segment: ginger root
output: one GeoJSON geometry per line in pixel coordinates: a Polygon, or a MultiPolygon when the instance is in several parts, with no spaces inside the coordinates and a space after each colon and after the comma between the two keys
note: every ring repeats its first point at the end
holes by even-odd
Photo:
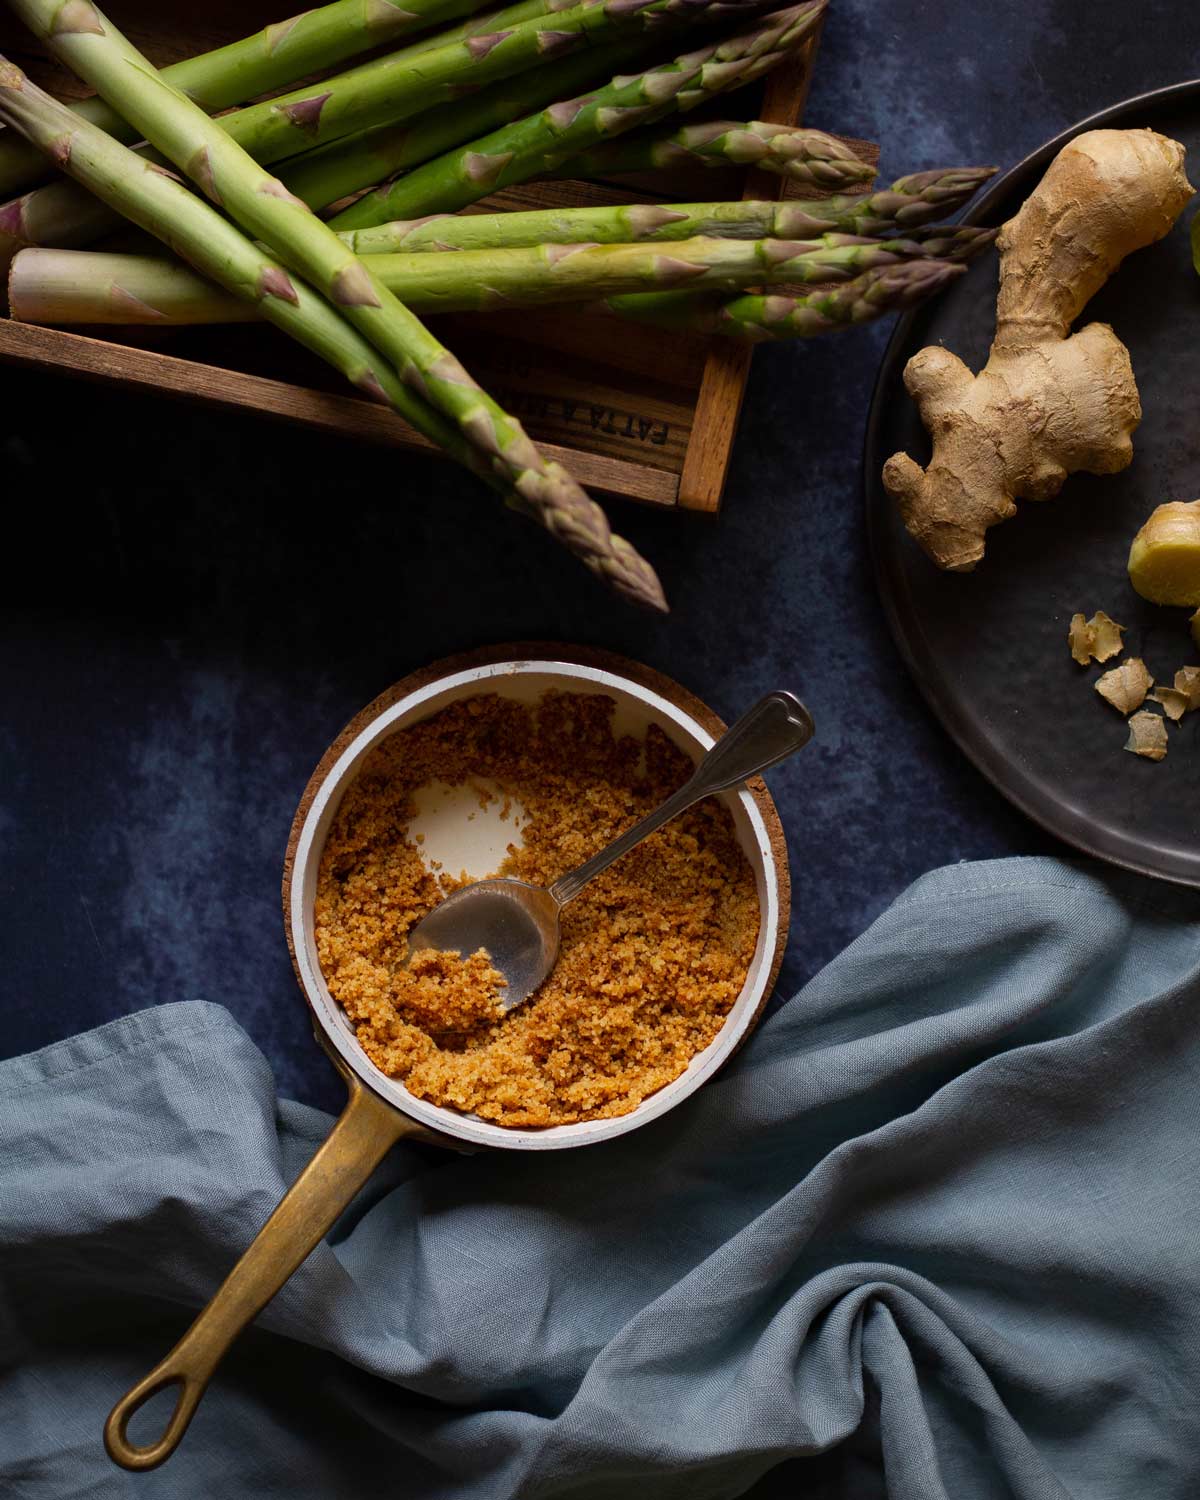
{"type": "Polygon", "coordinates": [[[1093,323],[1072,335],[1070,326],[1127,255],[1166,236],[1192,194],[1184,169],[1184,146],[1148,129],[1088,131],[1061,149],[1016,216],[1001,229],[996,332],[986,366],[976,377],[957,356],[936,345],[922,350],[908,362],[903,379],[933,440],[932,460],[924,470],[904,452],[889,457],[883,471],[884,486],[898,504],[905,526],[940,568],[968,571],[983,557],[985,530],[1015,513],[1014,499],[1045,500],[1055,496],[1071,472],[1114,473],[1126,467],[1132,459],[1131,435],[1141,420],[1141,408],[1127,350],[1107,324],[1093,323]]]}
{"type": "Polygon", "coordinates": [[[1195,607],[1200,605],[1200,500],[1189,502],[1171,502],[1158,506],[1135,536],[1129,553],[1128,572],[1132,586],[1143,597],[1156,604],[1195,607]]]}

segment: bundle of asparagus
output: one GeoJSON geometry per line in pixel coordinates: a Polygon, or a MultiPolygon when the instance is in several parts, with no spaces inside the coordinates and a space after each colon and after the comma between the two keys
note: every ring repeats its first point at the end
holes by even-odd
{"type": "Polygon", "coordinates": [[[0,192],[30,189],[0,208],[0,258],[8,247],[10,312],[23,321],[149,323],[269,319],[463,462],[515,507],[538,520],[624,597],[665,608],[656,576],[559,465],[546,461],[513,417],[490,398],[418,319],[416,313],[567,302],[579,311],[746,339],[804,337],[909,307],[951,279],[992,239],[989,231],[938,227],[990,175],[986,169],[917,173],[870,193],[871,168],[836,136],[755,121],[678,124],[674,117],[765,73],[810,39],[826,0],[811,0],[762,14],[770,0],[522,0],[482,16],[475,0],[339,0],[158,74],[89,0],[8,0],[34,33],[96,89],[99,97],[68,110],[0,58],[0,192]],[[604,177],[680,165],[757,165],[827,195],[801,202],[673,203],[467,215],[459,213],[498,187],[549,175],[604,177]],[[163,242],[173,257],[83,249],[129,222],[163,242]],[[644,64],[647,50],[697,27],[708,33],[666,62],[644,64]],[[403,48],[337,73],[356,54],[403,36],[403,48]],[[323,71],[327,76],[260,103],[256,98],[323,71]],[[66,174],[38,187],[38,162],[66,174]],[[175,172],[202,189],[207,205],[175,172]]]}

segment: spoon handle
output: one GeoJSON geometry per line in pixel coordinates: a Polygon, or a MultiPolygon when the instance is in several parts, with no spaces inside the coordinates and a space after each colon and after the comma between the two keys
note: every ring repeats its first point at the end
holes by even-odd
{"type": "Polygon", "coordinates": [[[550,894],[561,907],[574,898],[593,878],[647,837],[695,803],[712,794],[730,788],[790,756],[808,743],[814,732],[813,720],[802,702],[791,692],[776,691],[761,699],[735,722],[701,760],[689,781],[658,808],[588,860],[550,886],[550,894]]]}

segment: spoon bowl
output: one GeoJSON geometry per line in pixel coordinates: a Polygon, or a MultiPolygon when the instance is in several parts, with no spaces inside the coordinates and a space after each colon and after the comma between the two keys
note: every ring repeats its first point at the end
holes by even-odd
{"type": "Polygon", "coordinates": [[[451,895],[418,923],[409,936],[409,955],[424,948],[456,953],[465,958],[483,949],[504,983],[500,1003],[505,1014],[524,1002],[550,974],[559,952],[561,908],[611,864],[700,800],[737,785],[795,753],[810,741],[814,731],[811,716],[796,695],[778,690],[758,701],[709,749],[686,783],[654,810],[582,864],[559,878],[547,889],[513,879],[494,876],[468,885],[451,895]]]}
{"type": "Polygon", "coordinates": [[[547,977],[558,954],[560,930],[560,906],[548,889],[521,881],[498,877],[471,883],[447,897],[414,928],[409,939],[409,955],[424,949],[459,952],[464,958],[482,949],[487,952],[494,968],[505,977],[499,1000],[506,1013],[529,997],[547,977]]]}

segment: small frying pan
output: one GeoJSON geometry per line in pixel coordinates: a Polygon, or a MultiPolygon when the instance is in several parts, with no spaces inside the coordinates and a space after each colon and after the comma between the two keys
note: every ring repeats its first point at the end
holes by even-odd
{"type": "Polygon", "coordinates": [[[768,998],[786,943],[791,890],[782,830],[771,797],[760,780],[721,795],[756,879],[761,921],[757,945],[744,986],[716,1039],[677,1078],[624,1116],[534,1130],[511,1129],[420,1100],[374,1066],[357,1043],[351,1023],[328,991],[317,961],[312,919],[317,873],[326,837],[343,795],[366,755],[385,738],[464,697],[493,692],[534,704],[548,689],[605,695],[616,701],[616,728],[641,735],[652,722],[697,761],[726,727],[712,712],[678,685],[646,668],[606,653],[555,646],[509,645],[443,661],[396,684],[357,716],[328,750],[305,789],[291,831],[283,878],[283,902],[288,943],[299,983],[311,1010],[316,1036],[346,1080],[349,1099],[333,1130],[211,1300],[173,1350],[112,1409],[103,1435],[113,1461],[133,1471],[160,1465],[177,1447],[213,1374],[238,1333],[258,1314],[329,1230],[391,1146],[405,1136],[457,1149],[551,1150],[586,1145],[625,1133],[667,1112],[715,1074],[744,1041],[768,998]],[[180,1388],[163,1436],[145,1447],[132,1444],[126,1433],[131,1416],[150,1398],[172,1384],[180,1388]]]}

